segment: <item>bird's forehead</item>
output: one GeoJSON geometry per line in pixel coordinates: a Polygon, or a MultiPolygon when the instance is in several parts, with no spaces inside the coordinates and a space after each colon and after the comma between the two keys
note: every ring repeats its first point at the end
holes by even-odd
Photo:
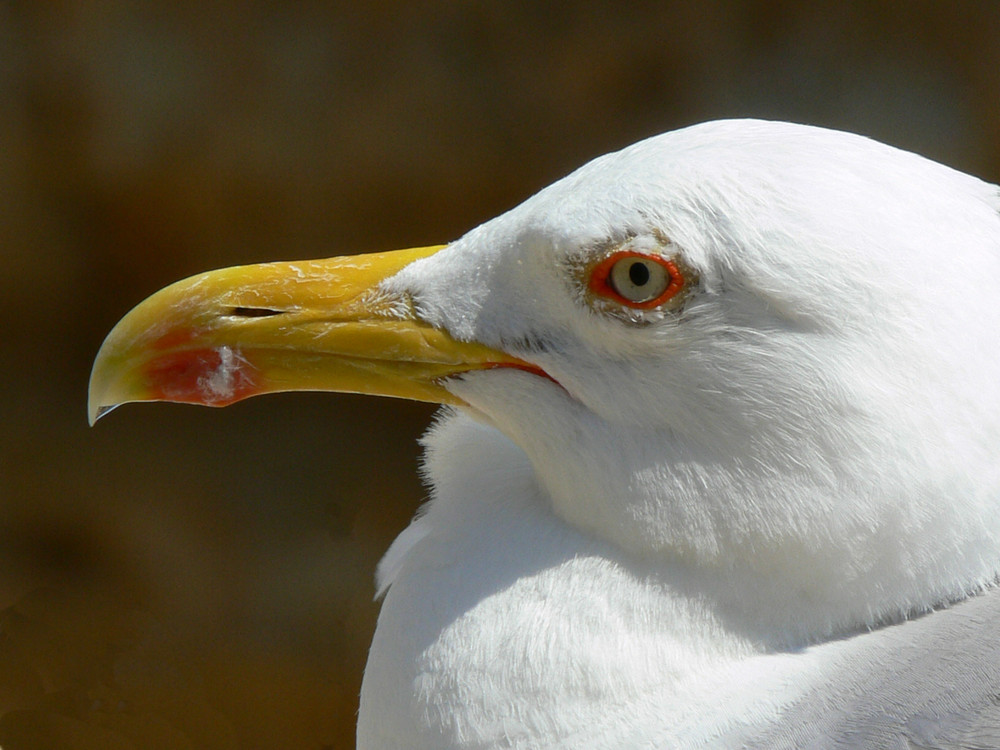
{"type": "Polygon", "coordinates": [[[823,314],[834,299],[842,310],[893,285],[908,286],[912,268],[963,227],[958,214],[971,211],[964,202],[956,214],[928,223],[926,207],[940,212],[939,192],[979,190],[970,177],[956,176],[940,166],[853,135],[772,123],[722,122],[669,133],[595,159],[499,217],[475,229],[443,251],[404,270],[394,282],[411,292],[431,291],[424,300],[440,299],[471,314],[487,294],[512,305],[533,302],[565,274],[566,262],[580,261],[634,237],[655,237],[697,271],[705,288],[739,287],[767,300],[776,309],[823,314]],[[869,289],[877,278],[883,287],[869,289]]]}
{"type": "Polygon", "coordinates": [[[734,174],[749,183],[758,158],[736,167],[733,162],[741,153],[727,137],[725,127],[721,132],[704,133],[701,128],[664,134],[595,159],[532,196],[518,206],[475,229],[456,242],[449,251],[417,264],[425,274],[435,267],[494,269],[505,257],[523,262],[550,260],[645,234],[661,234],[672,240],[685,240],[694,252],[704,233],[738,201],[742,191],[730,189],[734,174]]]}

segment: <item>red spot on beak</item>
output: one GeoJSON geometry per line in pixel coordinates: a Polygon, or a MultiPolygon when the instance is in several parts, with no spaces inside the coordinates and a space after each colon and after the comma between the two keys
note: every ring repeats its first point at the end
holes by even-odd
{"type": "Polygon", "coordinates": [[[205,348],[167,353],[152,360],[144,369],[144,375],[153,399],[214,406],[225,406],[257,394],[261,393],[258,371],[236,350],[225,347],[211,349],[205,348]]]}
{"type": "Polygon", "coordinates": [[[159,351],[168,350],[174,350],[195,339],[201,331],[191,328],[182,328],[169,331],[165,334],[151,343],[152,348],[159,351]]]}

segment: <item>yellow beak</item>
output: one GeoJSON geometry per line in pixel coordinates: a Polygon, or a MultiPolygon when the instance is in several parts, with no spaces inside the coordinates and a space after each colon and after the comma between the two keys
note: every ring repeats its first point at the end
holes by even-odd
{"type": "Polygon", "coordinates": [[[450,376],[477,369],[508,367],[537,371],[537,367],[476,342],[461,342],[416,318],[409,301],[383,293],[378,284],[414,261],[440,250],[440,246],[311,261],[251,265],[211,271],[173,284],[140,303],[117,324],[104,341],[93,366],[89,392],[89,418],[92,423],[118,404],[136,401],[167,401],[223,406],[263,393],[303,390],[366,393],[441,403],[462,404],[441,383],[450,376]]]}

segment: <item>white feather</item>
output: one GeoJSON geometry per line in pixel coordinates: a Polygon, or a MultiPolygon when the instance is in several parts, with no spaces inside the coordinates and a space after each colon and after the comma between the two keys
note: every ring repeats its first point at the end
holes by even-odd
{"type": "Polygon", "coordinates": [[[449,386],[473,408],[445,414],[426,439],[430,506],[396,542],[380,568],[380,588],[389,587],[366,672],[359,726],[361,748],[618,748],[702,746],[744,727],[770,723],[864,635],[837,641],[968,596],[992,584],[1000,570],[1000,303],[1000,200],[996,187],[919,157],[849,134],[779,123],[728,120],[655,137],[593,162],[387,282],[385,292],[409,295],[422,318],[463,340],[478,340],[538,364],[559,383],[513,369],[472,372],[449,386]],[[580,266],[628,240],[679,254],[700,280],[682,309],[629,321],[591,304],[579,285],[580,266]]]}

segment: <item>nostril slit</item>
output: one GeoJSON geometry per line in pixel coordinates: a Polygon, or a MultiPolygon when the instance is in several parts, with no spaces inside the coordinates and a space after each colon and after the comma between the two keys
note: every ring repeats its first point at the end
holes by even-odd
{"type": "Polygon", "coordinates": [[[251,318],[264,317],[268,317],[282,314],[282,311],[265,308],[245,307],[233,307],[229,313],[229,316],[251,318]]]}

